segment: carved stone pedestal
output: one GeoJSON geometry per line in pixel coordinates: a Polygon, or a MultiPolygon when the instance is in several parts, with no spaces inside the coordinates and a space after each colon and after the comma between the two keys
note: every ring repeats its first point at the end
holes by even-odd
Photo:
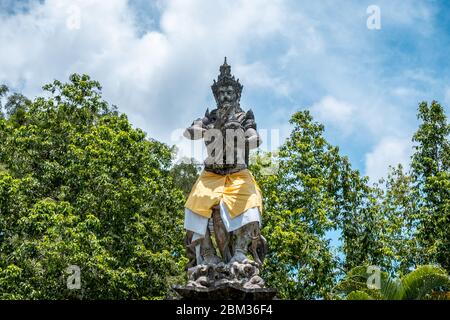
{"type": "Polygon", "coordinates": [[[271,288],[266,288],[246,289],[233,284],[226,283],[213,287],[205,288],[182,286],[174,286],[173,289],[181,296],[183,300],[237,300],[235,301],[244,300],[273,300],[278,290],[271,288]]]}
{"type": "Polygon", "coordinates": [[[188,277],[189,281],[186,286],[174,286],[174,290],[184,299],[191,300],[272,300],[275,296],[278,290],[264,287],[264,281],[259,275],[259,269],[257,264],[249,259],[241,263],[237,262],[229,264],[221,263],[217,264],[199,265],[188,269],[188,277]]]}

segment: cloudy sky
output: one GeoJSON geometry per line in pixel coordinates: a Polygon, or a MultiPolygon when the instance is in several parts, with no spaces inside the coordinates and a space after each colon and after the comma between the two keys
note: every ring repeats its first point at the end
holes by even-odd
{"type": "MultiPolygon", "coordinates": [[[[204,113],[206,107],[215,107],[210,86],[225,55],[244,87],[241,105],[246,109],[252,107],[260,130],[279,130],[281,143],[290,131],[288,119],[297,110],[310,109],[317,120],[325,124],[327,140],[341,148],[342,153],[349,156],[354,166],[373,180],[385,175],[388,164],[407,163],[411,152],[411,137],[417,126],[416,113],[418,102],[436,100],[444,104],[448,113],[450,102],[450,8],[446,1],[402,1],[398,0],[342,1],[248,0],[225,1],[191,0],[46,0],[0,0],[0,82],[30,97],[40,94],[42,85],[55,79],[66,80],[71,73],[86,73],[102,83],[105,98],[128,115],[134,125],[145,130],[150,136],[171,144],[178,144],[182,154],[190,150],[183,141],[177,141],[176,133],[204,113]],[[368,29],[367,21],[371,14],[366,11],[371,4],[380,8],[381,29],[368,29]]],[[[267,142],[263,148],[274,147],[267,142]]]]}

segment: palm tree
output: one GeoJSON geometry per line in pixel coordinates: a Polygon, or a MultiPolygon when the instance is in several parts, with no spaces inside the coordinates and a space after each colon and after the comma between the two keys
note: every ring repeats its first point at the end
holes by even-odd
{"type": "Polygon", "coordinates": [[[424,265],[404,276],[399,279],[395,279],[391,277],[385,272],[380,273],[380,284],[379,289],[371,288],[367,284],[370,276],[367,272],[367,268],[362,266],[351,269],[343,280],[333,289],[331,297],[338,299],[357,300],[408,300],[431,299],[450,299],[449,293],[443,290],[450,290],[450,279],[447,273],[444,269],[437,266],[429,265],[424,265]]]}

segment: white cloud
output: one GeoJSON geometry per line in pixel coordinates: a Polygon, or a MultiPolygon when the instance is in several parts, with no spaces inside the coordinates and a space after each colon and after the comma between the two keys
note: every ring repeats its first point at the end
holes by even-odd
{"type": "Polygon", "coordinates": [[[432,20],[435,11],[433,7],[422,2],[404,1],[394,1],[384,0],[378,2],[381,9],[381,19],[386,21],[389,24],[394,24],[409,27],[415,27],[418,32],[426,35],[431,33],[434,27],[432,20]]]}
{"type": "Polygon", "coordinates": [[[288,96],[290,92],[290,88],[289,83],[285,81],[280,77],[271,76],[267,66],[258,61],[253,63],[241,65],[237,65],[235,69],[236,74],[239,74],[240,79],[246,86],[251,87],[267,89],[284,96],[288,96]]]}
{"type": "Polygon", "coordinates": [[[400,86],[392,89],[392,94],[395,96],[402,98],[406,97],[411,97],[411,96],[415,97],[419,96],[421,92],[418,90],[414,88],[408,87],[400,86]]]}
{"type": "MultiPolygon", "coordinates": [[[[127,113],[133,123],[147,131],[151,136],[168,141],[172,130],[190,124],[194,114],[199,117],[213,100],[209,88],[213,79],[217,74],[224,55],[228,55],[233,66],[239,65],[246,70],[245,54],[255,41],[260,41],[279,30],[284,12],[281,2],[264,0],[254,2],[240,1],[233,3],[223,1],[175,0],[162,5],[160,29],[137,35],[135,16],[125,0],[78,0],[74,1],[48,0],[42,4],[36,4],[25,13],[2,17],[0,24],[0,42],[9,44],[0,51],[0,82],[22,90],[25,94],[33,96],[39,93],[41,85],[56,78],[63,80],[72,72],[87,73],[102,83],[105,96],[108,101],[119,106],[119,110],[127,113]],[[73,5],[80,9],[79,28],[69,28],[73,5]]],[[[259,69],[260,85],[270,85],[271,79],[264,69],[259,69]]]]}
{"type": "Polygon", "coordinates": [[[355,114],[356,108],[350,104],[346,102],[337,100],[337,99],[331,96],[324,96],[320,101],[316,103],[311,107],[311,111],[315,118],[321,122],[339,129],[344,135],[346,135],[352,132],[354,128],[355,122],[355,114]]]}
{"type": "Polygon", "coordinates": [[[393,137],[386,137],[377,144],[372,151],[366,154],[365,159],[365,174],[369,177],[372,182],[376,182],[381,178],[387,176],[389,166],[396,166],[401,163],[404,168],[409,168],[409,161],[412,150],[412,144],[410,139],[405,139],[393,137]]]}
{"type": "MultiPolygon", "coordinates": [[[[314,116],[343,139],[337,143],[351,145],[356,140],[369,146],[375,141],[406,135],[411,131],[410,111],[411,102],[410,94],[415,93],[417,83],[424,84],[428,91],[442,81],[426,68],[398,68],[401,61],[395,60],[395,67],[402,70],[391,73],[390,41],[383,41],[390,36],[383,32],[395,25],[412,31],[415,36],[426,25],[430,33],[433,29],[432,10],[428,5],[405,2],[379,1],[382,17],[382,30],[377,34],[366,29],[366,6],[356,2],[341,2],[338,7],[334,2],[275,0],[243,0],[231,1],[186,0],[158,1],[154,8],[160,11],[150,17],[159,17],[159,21],[146,24],[153,30],[143,29],[135,12],[127,0],[48,0],[41,4],[37,2],[28,9],[14,15],[1,15],[0,26],[0,83],[5,83],[32,97],[40,93],[41,85],[55,79],[65,80],[72,72],[87,73],[102,83],[105,98],[128,115],[132,123],[148,132],[150,136],[171,143],[171,133],[178,128],[184,128],[215,103],[209,88],[224,55],[228,56],[233,72],[244,85],[245,102],[248,96],[257,97],[249,103],[255,112],[259,128],[271,129],[280,128],[282,142],[288,134],[288,120],[294,111],[311,104],[314,116]],[[75,5],[80,8],[80,28],[68,28],[71,12],[70,8],[75,5]]],[[[179,149],[189,150],[186,144],[179,149]]]]}

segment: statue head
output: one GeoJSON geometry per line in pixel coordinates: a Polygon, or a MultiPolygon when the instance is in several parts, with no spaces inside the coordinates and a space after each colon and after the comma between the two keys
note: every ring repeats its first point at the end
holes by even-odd
{"type": "Polygon", "coordinates": [[[216,99],[218,103],[218,107],[220,108],[225,106],[234,104],[239,103],[239,100],[234,88],[232,85],[223,85],[218,88],[218,95],[216,99]]]}
{"type": "Polygon", "coordinates": [[[239,79],[235,80],[235,77],[231,75],[231,67],[227,63],[226,57],[225,56],[224,63],[220,68],[220,73],[216,82],[216,79],[211,87],[217,104],[219,109],[227,106],[234,105],[239,109],[239,103],[243,86],[239,83],[239,79]]]}

